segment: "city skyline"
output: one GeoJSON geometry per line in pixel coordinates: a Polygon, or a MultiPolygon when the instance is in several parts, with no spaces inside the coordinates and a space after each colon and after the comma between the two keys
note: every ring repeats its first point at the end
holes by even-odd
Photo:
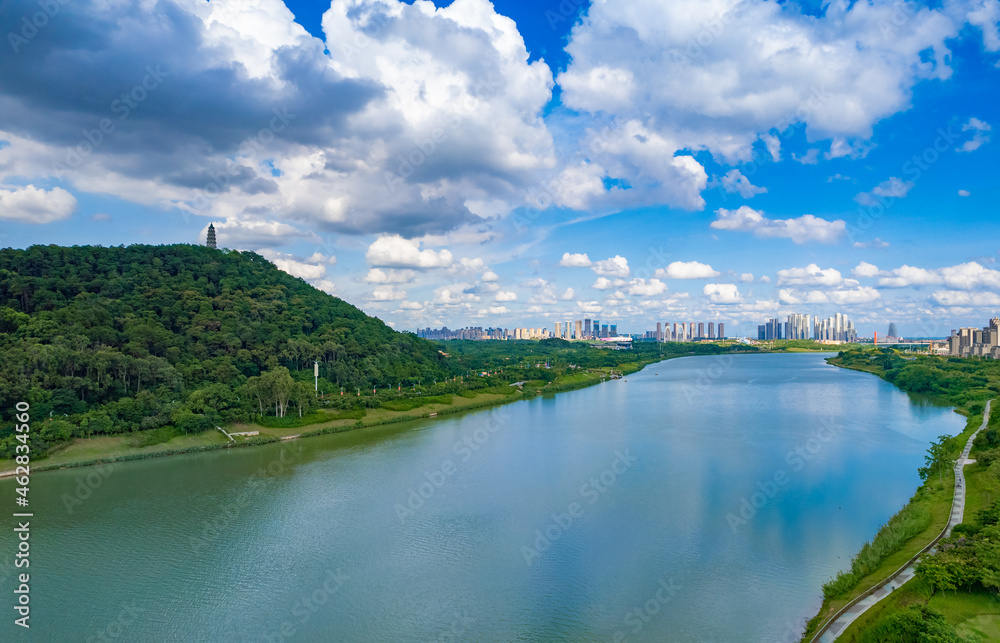
{"type": "Polygon", "coordinates": [[[616,324],[601,324],[599,319],[586,319],[556,322],[551,330],[546,328],[474,326],[452,329],[445,326],[437,329],[428,327],[410,331],[421,337],[429,339],[543,339],[552,337],[570,340],[605,339],[620,336],[628,336],[657,341],[684,341],[726,338],[725,322],[673,322],[657,322],[657,330],[619,330],[616,324]]]}
{"type": "Polygon", "coordinates": [[[913,10],[910,4],[729,2],[648,6],[635,0],[609,4],[472,0],[410,4],[387,0],[334,0],[328,5],[267,0],[247,6],[165,0],[175,13],[139,6],[64,3],[42,26],[27,30],[21,19],[40,11],[37,3],[13,2],[6,12],[5,105],[0,140],[0,246],[203,242],[211,223],[220,248],[255,250],[287,272],[365,309],[398,329],[467,324],[541,327],[585,314],[638,330],[664,319],[726,319],[734,334],[751,335],[761,320],[805,313],[824,318],[843,310],[866,337],[895,320],[906,336],[941,337],[1000,308],[993,129],[1000,120],[1000,36],[994,4],[960,0],[913,10]],[[90,34],[126,32],[133,37],[91,43],[90,34]],[[84,42],[96,47],[93,57],[75,56],[84,42]]]}
{"type": "Polygon", "coordinates": [[[953,330],[945,344],[945,352],[949,355],[959,357],[987,357],[995,359],[1000,358],[1000,317],[992,317],[988,325],[981,328],[965,327],[953,330]]]}
{"type": "Polygon", "coordinates": [[[796,313],[787,316],[786,321],[782,322],[777,318],[772,318],[763,324],[758,325],[757,332],[757,339],[766,341],[775,340],[799,340],[806,339],[811,340],[841,342],[853,342],[858,340],[859,336],[852,320],[845,314],[838,312],[824,319],[796,313]]]}

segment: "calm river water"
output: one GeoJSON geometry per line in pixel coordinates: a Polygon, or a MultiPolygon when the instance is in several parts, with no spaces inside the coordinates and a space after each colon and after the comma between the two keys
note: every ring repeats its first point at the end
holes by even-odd
{"type": "MultiPolygon", "coordinates": [[[[13,578],[7,575],[0,639],[51,641],[639,641],[722,642],[795,640],[820,603],[821,587],[908,498],[919,484],[917,470],[930,439],[962,430],[963,419],[948,409],[917,402],[873,376],[830,367],[816,354],[684,358],[656,364],[623,380],[486,411],[255,448],[116,464],[86,500],[68,510],[64,500],[101,474],[94,467],[38,474],[32,482],[31,633],[13,626],[13,578]]],[[[4,530],[2,555],[9,560],[14,547],[10,528],[4,530]]],[[[0,480],[0,497],[13,498],[13,480],[0,480]]]]}

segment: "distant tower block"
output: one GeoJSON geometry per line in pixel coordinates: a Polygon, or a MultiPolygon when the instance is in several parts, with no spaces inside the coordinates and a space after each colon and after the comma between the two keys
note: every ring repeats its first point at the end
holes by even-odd
{"type": "Polygon", "coordinates": [[[887,337],[895,338],[899,337],[896,325],[895,323],[890,323],[888,329],[887,337]]]}
{"type": "Polygon", "coordinates": [[[210,224],[207,233],[207,238],[206,245],[210,248],[217,249],[216,233],[215,231],[214,224],[210,224]]]}

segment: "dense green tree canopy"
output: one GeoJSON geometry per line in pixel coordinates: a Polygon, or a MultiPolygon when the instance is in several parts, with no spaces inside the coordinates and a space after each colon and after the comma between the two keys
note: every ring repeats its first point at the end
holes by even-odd
{"type": "MultiPolygon", "coordinates": [[[[320,361],[324,378],[333,385],[368,388],[427,378],[447,378],[457,371],[433,343],[396,331],[345,302],[283,272],[257,254],[186,245],[160,246],[133,245],[125,248],[36,246],[23,250],[0,250],[0,411],[8,421],[18,401],[30,402],[34,418],[61,416],[72,420],[80,435],[154,428],[168,423],[196,428],[207,424],[188,417],[215,413],[224,419],[241,419],[251,407],[238,395],[246,381],[283,366],[301,379],[310,379],[313,361],[320,361]]],[[[302,391],[282,385],[276,408],[279,415],[300,401],[302,391]]],[[[11,434],[8,424],[0,435],[0,439],[11,434]]]]}

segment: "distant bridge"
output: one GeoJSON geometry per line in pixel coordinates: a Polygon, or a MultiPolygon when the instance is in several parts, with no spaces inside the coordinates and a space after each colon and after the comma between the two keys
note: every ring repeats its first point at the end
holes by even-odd
{"type": "Polygon", "coordinates": [[[880,342],[877,344],[872,344],[872,346],[879,347],[901,348],[930,350],[932,343],[929,341],[916,341],[912,342],[880,342]]]}

